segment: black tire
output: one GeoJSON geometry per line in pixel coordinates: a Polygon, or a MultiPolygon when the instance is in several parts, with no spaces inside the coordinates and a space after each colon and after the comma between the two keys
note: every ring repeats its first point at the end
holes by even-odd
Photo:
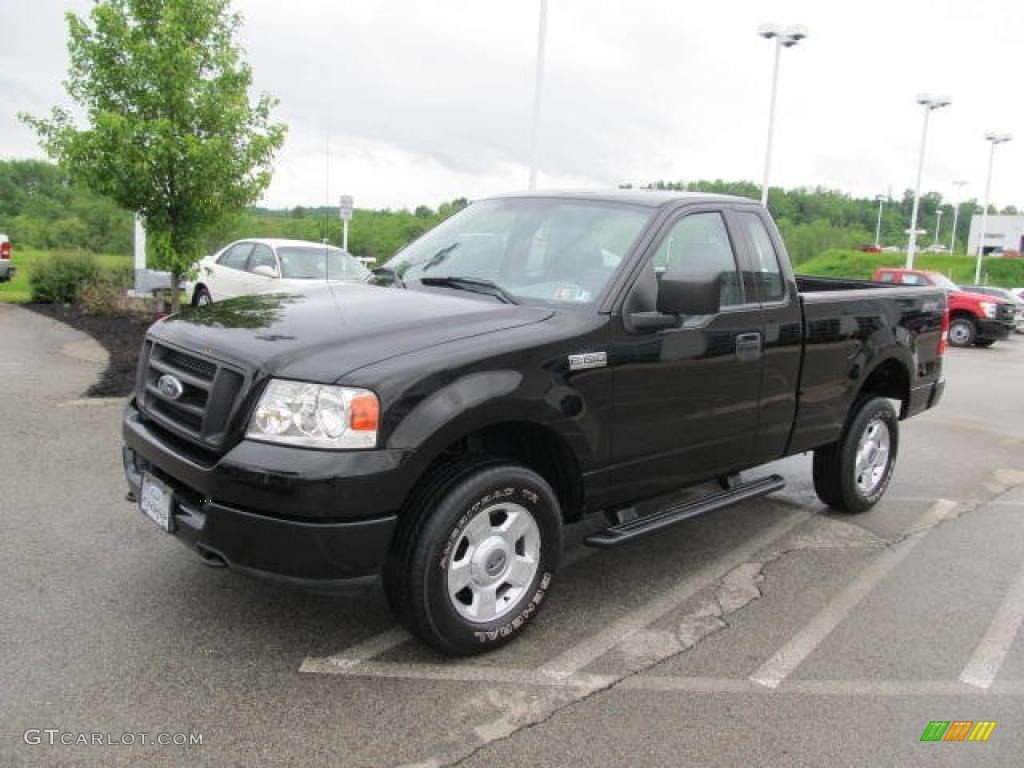
{"type": "Polygon", "coordinates": [[[974,323],[971,319],[964,317],[956,317],[951,320],[948,335],[949,345],[956,347],[968,347],[974,344],[977,334],[976,328],[974,323]]]}
{"type": "Polygon", "coordinates": [[[986,348],[990,347],[996,343],[996,339],[978,339],[974,341],[974,346],[982,348],[986,348]]]}
{"type": "MultiPolygon", "coordinates": [[[[495,649],[517,637],[536,615],[550,589],[561,554],[562,534],[561,515],[557,497],[544,479],[532,470],[518,465],[490,460],[473,460],[454,463],[434,473],[435,479],[415,492],[411,505],[405,509],[384,574],[384,585],[389,603],[398,620],[416,637],[445,654],[456,656],[474,655],[495,649]],[[503,582],[499,588],[498,612],[493,620],[472,620],[459,611],[470,610],[467,604],[455,607],[460,594],[449,595],[448,567],[469,547],[466,530],[477,518],[500,521],[505,509],[527,513],[539,537],[536,571],[516,589],[503,582]]],[[[515,552],[508,551],[508,569],[524,540],[515,542],[515,552]]],[[[501,582],[500,566],[498,572],[493,581],[501,582]]]]}
{"type": "Polygon", "coordinates": [[[821,501],[837,511],[848,513],[861,513],[873,507],[883,496],[891,482],[899,445],[898,414],[889,400],[882,398],[872,398],[861,401],[838,442],[819,448],[814,452],[813,475],[815,491],[821,501]],[[887,454],[878,479],[866,488],[858,483],[857,466],[858,450],[866,431],[878,421],[887,430],[888,444],[887,454]]]}
{"type": "Polygon", "coordinates": [[[200,285],[194,291],[192,299],[192,307],[198,307],[205,306],[212,303],[212,297],[208,289],[204,286],[200,285]]]}

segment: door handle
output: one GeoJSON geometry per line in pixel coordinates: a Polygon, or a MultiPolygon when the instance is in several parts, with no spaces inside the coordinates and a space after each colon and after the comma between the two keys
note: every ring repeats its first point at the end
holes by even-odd
{"type": "Polygon", "coordinates": [[[739,360],[744,361],[755,361],[761,358],[762,337],[760,333],[755,332],[751,333],[738,334],[736,337],[736,355],[739,360]]]}

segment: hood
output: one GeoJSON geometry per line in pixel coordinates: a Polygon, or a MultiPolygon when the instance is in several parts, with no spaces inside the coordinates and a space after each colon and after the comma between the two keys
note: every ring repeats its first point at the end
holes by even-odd
{"type": "Polygon", "coordinates": [[[964,290],[960,290],[954,294],[961,298],[973,302],[986,302],[996,304],[1014,304],[1011,300],[1003,297],[988,294],[976,293],[964,290]]]}
{"type": "Polygon", "coordinates": [[[329,383],[354,370],[382,360],[456,340],[539,322],[554,314],[548,309],[494,302],[486,297],[461,296],[447,291],[425,292],[356,284],[322,285],[299,293],[275,293],[244,296],[197,309],[189,308],[154,325],[149,335],[191,350],[280,377],[329,383]]]}

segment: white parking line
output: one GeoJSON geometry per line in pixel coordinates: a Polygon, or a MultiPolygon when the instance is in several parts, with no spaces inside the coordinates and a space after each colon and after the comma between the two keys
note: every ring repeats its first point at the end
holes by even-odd
{"type": "Polygon", "coordinates": [[[1024,696],[1024,681],[1002,683],[983,692],[962,682],[953,680],[794,680],[779,688],[767,687],[746,679],[639,675],[622,681],[619,687],[642,691],[674,693],[792,695],[839,696],[936,696],[961,697],[973,695],[1020,697],[1024,696]]]}
{"type": "Polygon", "coordinates": [[[402,628],[397,626],[373,636],[362,642],[347,648],[338,654],[321,658],[307,657],[300,667],[300,672],[321,671],[326,667],[333,671],[350,669],[367,661],[397,646],[410,639],[410,635],[402,628]]]}
{"type": "Polygon", "coordinates": [[[798,667],[847,616],[913,549],[937,525],[952,514],[957,506],[955,502],[943,499],[934,504],[914,525],[917,530],[897,545],[883,553],[862,571],[860,575],[834,598],[795,636],[756,670],[749,679],[764,686],[775,688],[798,667]]]}
{"type": "Polygon", "coordinates": [[[959,677],[961,681],[985,690],[991,686],[1024,620],[1024,568],[1022,568],[1004,597],[991,623],[959,677]]]}
{"type": "Polygon", "coordinates": [[[703,589],[709,587],[739,565],[747,561],[811,517],[814,513],[804,512],[793,514],[774,524],[758,536],[727,552],[662,595],[640,608],[613,622],[594,635],[572,647],[540,667],[540,672],[555,679],[567,679],[618,645],[629,636],[647,627],[703,589]]]}

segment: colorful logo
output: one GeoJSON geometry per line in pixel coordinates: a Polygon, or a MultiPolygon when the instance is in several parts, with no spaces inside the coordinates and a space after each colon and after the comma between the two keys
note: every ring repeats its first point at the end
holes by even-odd
{"type": "Polygon", "coordinates": [[[921,736],[920,741],[925,742],[945,741],[950,742],[974,741],[983,742],[988,740],[997,724],[997,721],[930,721],[921,736]]]}

